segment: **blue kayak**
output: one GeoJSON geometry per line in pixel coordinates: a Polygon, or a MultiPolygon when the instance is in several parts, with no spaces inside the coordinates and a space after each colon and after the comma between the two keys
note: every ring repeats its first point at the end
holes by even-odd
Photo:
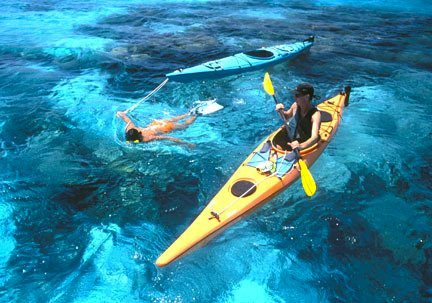
{"type": "Polygon", "coordinates": [[[270,66],[289,60],[310,49],[314,42],[314,36],[312,36],[302,42],[298,42],[290,44],[284,44],[271,47],[265,47],[252,51],[237,54],[225,58],[207,62],[190,68],[180,69],[166,75],[171,80],[179,82],[186,82],[195,80],[212,79],[233,75],[260,69],[264,69],[270,66]]]}

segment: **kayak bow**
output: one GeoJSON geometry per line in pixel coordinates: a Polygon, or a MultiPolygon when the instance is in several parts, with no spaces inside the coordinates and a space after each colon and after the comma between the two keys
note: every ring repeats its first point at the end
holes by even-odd
{"type": "MultiPolygon", "coordinates": [[[[246,159],[195,220],[180,236],[156,261],[156,265],[162,267],[174,261],[192,250],[207,243],[210,239],[229,226],[244,217],[287,188],[299,178],[298,158],[295,152],[284,150],[280,146],[286,146],[287,140],[286,127],[281,127],[264,139],[246,159]]],[[[317,106],[321,113],[320,141],[307,149],[301,151],[300,156],[309,168],[325,149],[335,134],[340,123],[343,110],[348,104],[351,87],[347,86],[343,92],[321,103],[317,106]]]]}
{"type": "Polygon", "coordinates": [[[312,36],[302,42],[298,42],[291,44],[286,44],[270,47],[264,47],[253,51],[241,53],[221,59],[207,62],[190,68],[180,69],[166,75],[171,80],[179,82],[186,82],[195,80],[210,79],[218,78],[265,68],[289,60],[310,49],[314,42],[314,36],[312,36]]]}

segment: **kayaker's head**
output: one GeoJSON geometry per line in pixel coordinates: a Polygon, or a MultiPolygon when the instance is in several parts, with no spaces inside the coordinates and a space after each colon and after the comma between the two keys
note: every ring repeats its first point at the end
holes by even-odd
{"type": "Polygon", "coordinates": [[[127,143],[138,143],[143,141],[142,134],[141,132],[134,128],[130,128],[126,133],[126,139],[127,143]]]}
{"type": "Polygon", "coordinates": [[[293,90],[294,97],[296,102],[307,101],[311,102],[314,96],[314,89],[312,85],[308,83],[300,83],[295,90],[293,90]]]}

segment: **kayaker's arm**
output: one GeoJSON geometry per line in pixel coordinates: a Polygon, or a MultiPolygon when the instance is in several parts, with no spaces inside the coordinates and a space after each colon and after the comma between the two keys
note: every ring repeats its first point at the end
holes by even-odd
{"type": "Polygon", "coordinates": [[[195,144],[189,143],[184,141],[177,138],[164,136],[154,136],[148,141],[155,140],[168,140],[177,143],[186,145],[190,148],[194,148],[195,146],[195,144]]]}
{"type": "Polygon", "coordinates": [[[278,103],[276,106],[276,111],[282,110],[282,111],[284,115],[287,120],[293,117],[293,113],[294,113],[297,107],[297,104],[295,103],[293,103],[289,110],[284,111],[284,105],[282,103],[278,103]]]}
{"type": "Polygon", "coordinates": [[[300,150],[305,149],[311,146],[316,143],[319,139],[319,131],[321,119],[321,115],[320,111],[317,111],[313,114],[312,119],[312,126],[311,137],[303,143],[299,144],[299,148],[300,150]]]}

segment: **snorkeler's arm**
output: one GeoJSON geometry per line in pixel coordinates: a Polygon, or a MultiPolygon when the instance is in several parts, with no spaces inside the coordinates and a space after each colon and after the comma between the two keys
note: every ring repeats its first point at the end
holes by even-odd
{"type": "Polygon", "coordinates": [[[132,121],[126,114],[125,112],[119,111],[117,113],[117,117],[121,118],[126,124],[127,129],[133,128],[137,128],[135,124],[132,121]]]}
{"type": "Polygon", "coordinates": [[[165,136],[155,136],[150,139],[155,140],[168,140],[177,143],[186,145],[191,148],[194,148],[195,146],[195,144],[189,143],[184,141],[177,138],[165,136]]]}

